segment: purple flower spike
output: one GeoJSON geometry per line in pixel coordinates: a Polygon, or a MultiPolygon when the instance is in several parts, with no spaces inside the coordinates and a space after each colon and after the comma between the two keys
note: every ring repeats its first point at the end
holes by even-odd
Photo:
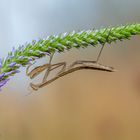
{"type": "Polygon", "coordinates": [[[0,90],[1,92],[1,87],[3,87],[9,80],[10,79],[5,79],[7,80],[0,81],[0,90]]]}
{"type": "Polygon", "coordinates": [[[13,47],[12,51],[12,55],[13,57],[16,51],[15,47],[13,47]]]}
{"type": "Polygon", "coordinates": [[[5,74],[6,76],[10,76],[13,72],[14,71],[9,71],[11,72],[6,72],[5,74]]]}
{"type": "Polygon", "coordinates": [[[32,61],[33,59],[32,58],[28,58],[28,61],[32,61]]]}
{"type": "Polygon", "coordinates": [[[14,70],[12,71],[7,72],[6,71],[5,76],[11,76],[13,74],[21,72],[18,70],[14,70]]]}
{"type": "Polygon", "coordinates": [[[3,74],[0,74],[0,79],[2,79],[5,75],[5,73],[1,73],[3,74]]]}
{"type": "Polygon", "coordinates": [[[10,79],[8,79],[0,81],[0,88],[4,86],[9,80],[10,79]]]}
{"type": "Polygon", "coordinates": [[[15,70],[12,72],[16,73],[20,73],[20,71],[19,70],[15,70]]]}
{"type": "Polygon", "coordinates": [[[19,56],[18,59],[23,59],[25,57],[23,56],[19,56]]]}
{"type": "Polygon", "coordinates": [[[33,50],[29,50],[30,53],[33,53],[33,50]]]}
{"type": "Polygon", "coordinates": [[[10,67],[14,67],[16,64],[16,62],[11,62],[13,63],[9,64],[10,67]]]}

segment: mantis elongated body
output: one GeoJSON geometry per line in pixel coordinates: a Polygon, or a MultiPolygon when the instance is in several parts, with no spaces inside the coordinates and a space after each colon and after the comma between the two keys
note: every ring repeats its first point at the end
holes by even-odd
{"type": "Polygon", "coordinates": [[[29,65],[26,72],[27,76],[28,76],[32,79],[34,78],[46,69],[47,69],[47,70],[42,81],[42,83],[38,84],[36,84],[30,83],[30,85],[34,90],[38,90],[40,88],[45,86],[61,77],[65,76],[66,75],[75,71],[81,70],[84,69],[97,70],[110,72],[114,72],[114,68],[100,64],[95,61],[90,61],[81,60],[73,62],[70,66],[66,67],[66,62],[62,62],[55,64],[51,64],[51,63],[40,66],[39,66],[35,68],[30,72],[28,74],[28,70],[30,66],[29,65]],[[60,67],[61,67],[62,67],[58,73],[54,76],[55,77],[49,80],[47,80],[48,77],[50,72],[60,67]]]}
{"type": "Polygon", "coordinates": [[[70,65],[66,67],[67,63],[66,62],[62,62],[54,64],[51,63],[52,59],[54,55],[54,53],[53,52],[50,56],[50,59],[48,64],[45,64],[41,66],[39,66],[35,68],[30,72],[28,72],[30,67],[32,64],[27,67],[26,71],[26,75],[30,77],[32,79],[34,78],[46,69],[46,70],[45,74],[41,83],[37,84],[30,83],[30,87],[31,86],[33,90],[38,90],[40,88],[45,86],[61,77],[65,76],[66,75],[75,71],[82,70],[82,69],[97,70],[111,72],[115,71],[114,70],[114,68],[107,66],[103,65],[99,63],[98,62],[104,47],[104,44],[103,44],[96,61],[94,61],[78,60],[74,62],[70,65]],[[49,74],[54,70],[61,67],[60,71],[52,78],[49,81],[48,78],[49,74]]]}

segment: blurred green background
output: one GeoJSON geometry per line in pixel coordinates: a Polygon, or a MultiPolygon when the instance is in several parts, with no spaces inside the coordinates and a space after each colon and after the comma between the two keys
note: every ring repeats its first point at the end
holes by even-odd
{"type": "MultiPolygon", "coordinates": [[[[140,37],[136,36],[128,40],[116,44],[106,45],[100,60],[100,63],[114,67],[118,70],[114,73],[110,73],[86,70],[73,73],[61,78],[36,92],[34,92],[29,96],[25,96],[30,92],[28,88],[31,81],[25,74],[25,68],[22,68],[20,74],[15,75],[3,89],[0,93],[0,140],[140,140],[140,84],[139,80],[140,70],[140,54],[140,37]]],[[[0,0],[0,56],[5,58],[14,45],[17,48],[21,44],[29,42],[33,39],[44,38],[50,35],[74,30],[78,31],[82,30],[112,26],[130,23],[140,22],[140,1],[138,0],[68,0],[70,1],[62,0],[0,0]]],[[[77,50],[73,49],[68,52],[60,54],[56,53],[53,61],[54,63],[58,62],[65,61],[69,64],[76,60],[84,59],[87,60],[95,60],[100,50],[101,46],[94,48],[90,47],[86,49],[77,50]]],[[[38,64],[43,64],[48,62],[48,57],[38,60],[38,64]]],[[[37,79],[37,82],[41,82],[42,79],[37,79]]]]}

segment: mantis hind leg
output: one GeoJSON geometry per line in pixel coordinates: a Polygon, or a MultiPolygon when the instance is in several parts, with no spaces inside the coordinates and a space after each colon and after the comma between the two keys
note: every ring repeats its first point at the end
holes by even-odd
{"type": "MultiPolygon", "coordinates": [[[[106,43],[102,43],[102,46],[97,57],[96,62],[97,64],[99,60],[103,51],[105,44],[106,43]]],[[[108,32],[108,34],[106,38],[106,42],[110,43],[109,42],[109,37],[111,33],[112,29],[111,28],[108,32]]],[[[106,31],[106,30],[105,29],[105,31],[106,31]]]]}
{"type": "Polygon", "coordinates": [[[100,50],[98,55],[97,58],[96,62],[97,64],[99,60],[104,48],[104,45],[102,45],[101,50],[100,50]]]}
{"type": "MultiPolygon", "coordinates": [[[[97,64],[102,65],[98,63],[104,48],[105,44],[106,43],[102,43],[102,46],[97,57],[96,61],[90,61],[82,60],[78,60],[72,63],[69,67],[70,68],[71,68],[77,65],[82,65],[93,64],[97,64]]],[[[109,42],[109,36],[111,33],[111,28],[108,32],[106,39],[106,42],[109,42]]],[[[105,32],[107,30],[106,28],[105,32]]],[[[103,64],[103,66],[104,66],[104,65],[103,64]]]]}

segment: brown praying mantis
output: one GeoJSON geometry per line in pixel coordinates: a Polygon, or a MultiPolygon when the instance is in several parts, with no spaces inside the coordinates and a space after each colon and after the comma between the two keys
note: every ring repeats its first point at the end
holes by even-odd
{"type": "MultiPolygon", "coordinates": [[[[59,78],[64,76],[68,74],[76,71],[85,69],[94,70],[98,70],[102,71],[113,72],[115,71],[113,67],[103,65],[99,63],[98,63],[105,44],[102,44],[102,45],[101,49],[99,53],[96,61],[92,61],[80,60],[75,61],[70,65],[68,67],[66,62],[62,62],[54,64],[52,64],[52,60],[54,55],[54,51],[50,56],[49,63],[39,66],[38,66],[29,72],[29,69],[34,63],[28,66],[26,70],[26,75],[30,77],[32,79],[34,78],[44,71],[45,71],[45,74],[41,83],[36,84],[32,83],[30,83],[31,88],[34,90],[38,90],[38,89],[43,87],[58,79],[59,78]],[[57,69],[60,68],[61,68],[60,71],[58,71],[54,77],[50,79],[48,79],[49,76],[52,71],[57,69]]],[[[108,35],[109,37],[109,34],[108,35]]]]}

